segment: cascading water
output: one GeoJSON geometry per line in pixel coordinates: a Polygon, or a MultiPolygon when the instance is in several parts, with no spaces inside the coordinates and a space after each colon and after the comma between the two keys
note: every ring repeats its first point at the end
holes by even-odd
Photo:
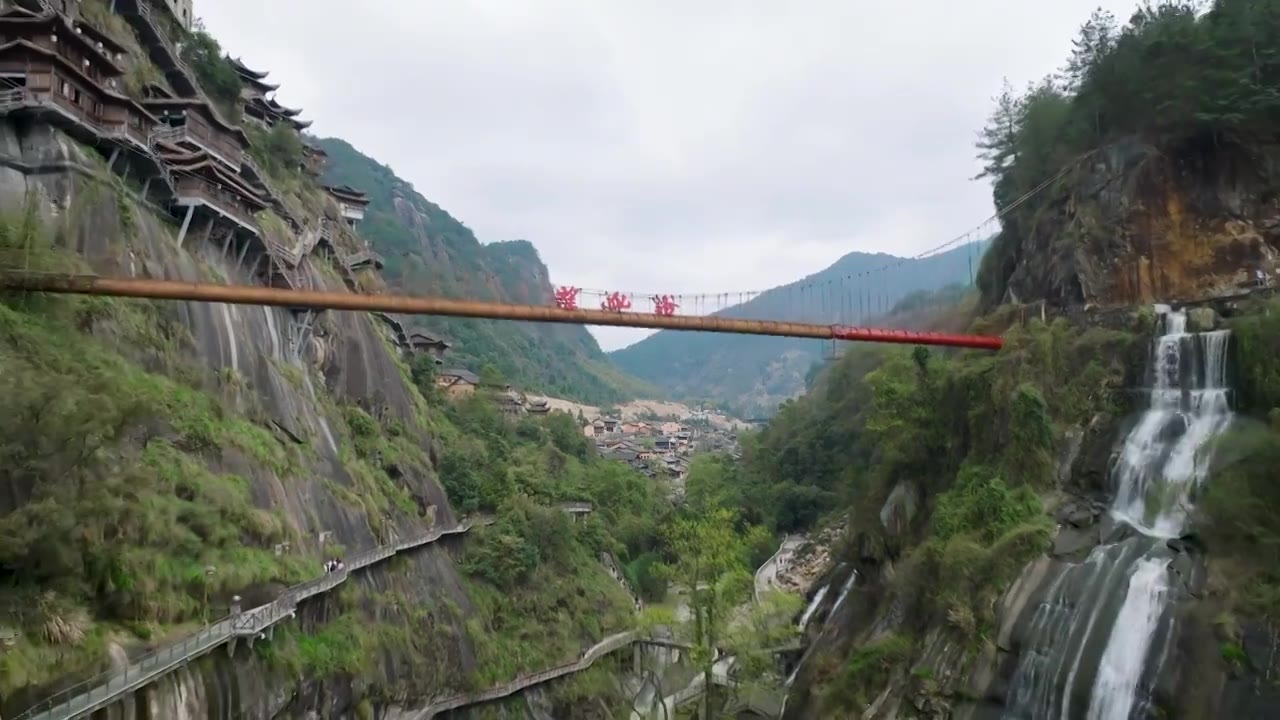
{"type": "Polygon", "coordinates": [[[807,625],[809,620],[817,609],[829,588],[829,585],[825,585],[820,588],[804,612],[803,612],[798,624],[802,632],[807,625]]]}
{"type": "Polygon", "coordinates": [[[854,586],[858,575],[857,571],[853,570],[848,578],[843,585],[830,611],[830,615],[834,616],[854,586]]]}
{"type": "Polygon", "coordinates": [[[1057,718],[1061,720],[1131,720],[1147,713],[1150,688],[1161,665],[1172,631],[1168,539],[1181,535],[1197,491],[1207,479],[1209,442],[1232,422],[1226,378],[1228,331],[1187,333],[1185,313],[1157,305],[1162,330],[1152,343],[1149,371],[1148,407],[1122,442],[1111,475],[1116,492],[1109,513],[1113,520],[1138,532],[1121,541],[1096,547],[1084,562],[1061,568],[1030,619],[1021,655],[1006,700],[1006,718],[1020,720],[1057,718]]]}

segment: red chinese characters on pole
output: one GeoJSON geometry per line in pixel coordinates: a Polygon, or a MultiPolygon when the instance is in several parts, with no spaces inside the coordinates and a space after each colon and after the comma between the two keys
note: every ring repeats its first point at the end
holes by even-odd
{"type": "Polygon", "coordinates": [[[674,315],[676,310],[679,306],[675,301],[674,296],[664,294],[664,295],[651,297],[654,308],[654,312],[659,315],[668,316],[674,315]]]}
{"type": "Polygon", "coordinates": [[[553,292],[556,305],[559,309],[573,310],[578,309],[578,296],[581,290],[580,288],[569,286],[562,286],[553,292]]]}
{"type": "Polygon", "coordinates": [[[615,312],[620,312],[628,310],[632,307],[630,298],[616,291],[605,295],[605,299],[601,304],[601,309],[606,311],[615,312]]]}

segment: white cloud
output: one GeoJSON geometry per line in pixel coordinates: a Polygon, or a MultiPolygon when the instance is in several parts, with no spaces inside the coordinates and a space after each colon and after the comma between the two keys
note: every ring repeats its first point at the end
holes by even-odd
{"type": "MultiPolygon", "coordinates": [[[[445,2],[370,0],[356,5],[336,0],[216,0],[196,8],[227,50],[282,85],[278,100],[304,109],[318,134],[340,136],[386,164],[477,232],[482,241],[524,238],[536,243],[556,282],[589,287],[712,293],[778,285],[819,269],[852,250],[912,254],[949,239],[991,213],[988,187],[969,180],[978,169],[971,143],[1006,75],[1018,86],[1054,70],[1066,57],[1077,28],[1099,1],[929,0],[913,3],[798,2],[605,3],[588,0],[445,2]]],[[[607,349],[636,340],[644,331],[593,329],[607,349]]],[[[1102,2],[1123,19],[1134,2],[1102,2]]]]}

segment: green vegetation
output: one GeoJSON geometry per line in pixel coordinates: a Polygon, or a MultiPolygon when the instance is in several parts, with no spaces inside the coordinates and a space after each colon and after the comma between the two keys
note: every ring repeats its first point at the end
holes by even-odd
{"type": "Polygon", "coordinates": [[[1274,511],[1280,504],[1280,492],[1273,479],[1280,455],[1280,299],[1259,302],[1231,322],[1237,410],[1242,414],[1214,448],[1214,475],[1199,506],[1208,515],[1201,534],[1213,558],[1212,569],[1224,577],[1228,604],[1242,615],[1280,623],[1280,519],[1274,511]]]}
{"type": "Polygon", "coordinates": [[[430,677],[442,687],[465,685],[467,681],[450,649],[457,646],[454,627],[462,626],[457,609],[448,603],[421,603],[393,591],[376,589],[350,582],[326,597],[325,621],[319,622],[284,623],[275,628],[271,642],[256,643],[253,650],[273,668],[294,677],[320,678],[343,677],[358,681],[362,692],[367,693],[360,704],[369,705],[374,701],[394,701],[419,688],[414,678],[430,677]],[[398,673],[399,682],[387,684],[380,665],[388,652],[394,652],[399,662],[406,664],[408,672],[398,673]]]}
{"type": "Polygon", "coordinates": [[[900,635],[890,634],[857,649],[847,660],[827,690],[823,700],[827,707],[842,708],[863,708],[883,689],[894,669],[909,659],[913,648],[910,638],[900,635]]]}
{"type": "MultiPolygon", "coordinates": [[[[299,455],[266,430],[235,415],[216,397],[180,379],[199,376],[180,359],[190,337],[154,304],[86,297],[17,297],[0,305],[0,391],[7,400],[0,431],[6,440],[0,451],[13,506],[0,520],[0,614],[20,632],[16,648],[0,656],[0,692],[49,681],[56,675],[93,669],[108,636],[117,633],[151,639],[184,624],[208,620],[232,593],[263,582],[293,583],[309,575],[310,561],[297,555],[275,555],[273,545],[294,539],[282,516],[255,507],[246,477],[213,469],[204,456],[221,448],[238,450],[266,470],[282,475],[296,471],[299,455]],[[93,336],[112,338],[157,371],[147,372],[93,336]]],[[[34,267],[48,269],[72,265],[71,259],[52,250],[32,221],[8,220],[0,225],[0,247],[21,248],[34,267]]]]}
{"type": "Polygon", "coordinates": [[[1134,332],[1093,328],[1081,331],[1060,318],[1047,324],[1036,320],[1004,331],[1006,346],[999,354],[875,348],[858,348],[824,371],[809,396],[784,404],[770,426],[744,440],[745,461],[726,485],[733,497],[725,501],[742,509],[749,520],[783,531],[809,527],[840,500],[862,504],[869,498],[877,511],[898,479],[912,479],[931,495],[951,489],[963,465],[986,469],[987,477],[966,492],[1004,494],[1021,486],[1037,492],[1051,486],[1052,454],[1057,429],[1087,423],[1096,412],[1120,412],[1125,402],[1118,390],[1141,363],[1145,347],[1142,321],[1134,317],[1134,332]]]}
{"type": "Polygon", "coordinates": [[[1244,615],[1280,622],[1280,519],[1274,510],[1280,503],[1280,490],[1274,481],[1274,473],[1280,458],[1280,429],[1254,422],[1238,421],[1233,430],[1219,440],[1215,453],[1215,475],[1200,505],[1210,518],[1203,531],[1204,540],[1213,557],[1215,570],[1231,578],[1227,584],[1229,602],[1244,615]]]}
{"type": "Polygon", "coordinates": [[[184,37],[180,53],[182,58],[196,75],[196,79],[225,119],[236,122],[240,119],[242,111],[240,100],[241,83],[238,73],[227,58],[217,40],[204,29],[203,23],[197,20],[191,33],[184,37]]]}
{"type": "Polygon", "coordinates": [[[600,553],[614,553],[624,563],[659,546],[659,528],[671,509],[660,488],[622,464],[598,459],[571,416],[563,413],[513,420],[503,417],[484,391],[449,405],[437,425],[444,449],[439,465],[440,478],[455,508],[463,512],[485,511],[497,514],[494,525],[474,530],[467,542],[461,565],[468,578],[468,591],[478,613],[467,621],[468,634],[476,650],[479,665],[470,686],[485,687],[527,672],[574,660],[583,649],[610,633],[631,627],[632,605],[623,587],[603,570],[600,553]],[[594,512],[576,522],[554,504],[569,501],[591,501],[594,512]]]}
{"type": "MultiPolygon", "coordinates": [[[[368,193],[371,202],[359,231],[386,260],[385,277],[390,284],[408,293],[543,305],[552,304],[548,273],[532,243],[515,241],[480,244],[471,230],[395,175],[392,169],[363,155],[346,142],[335,139],[316,140],[329,156],[325,182],[350,185],[368,193]]],[[[582,327],[435,317],[430,328],[446,337],[452,345],[449,363],[476,371],[489,364],[508,382],[525,389],[600,405],[644,397],[660,397],[660,391],[625,375],[610,363],[588,331],[582,327]]]]}
{"type": "Polygon", "coordinates": [[[1048,547],[1054,526],[1040,499],[1056,486],[1053,456],[1060,431],[1086,426],[1096,414],[1124,411],[1123,389],[1142,365],[1149,319],[1138,313],[1127,319],[1133,331],[1101,328],[1080,329],[1063,320],[1017,322],[1016,307],[974,322],[974,327],[1002,332],[1007,344],[999,354],[871,347],[852,351],[820,372],[811,394],[785,404],[768,427],[744,440],[744,461],[722,467],[722,479],[700,488],[691,473],[689,494],[740,509],[746,521],[784,532],[809,528],[840,508],[850,508],[846,543],[893,561],[896,568],[885,597],[908,613],[899,634],[859,648],[842,664],[833,658],[818,662],[824,712],[835,714],[859,706],[881,688],[889,670],[907,661],[922,638],[915,628],[942,628],[974,653],[992,638],[995,602],[1026,564],[1048,547]],[[888,530],[881,521],[881,510],[895,488],[902,486],[914,511],[893,514],[901,520],[888,530]]]}
{"type": "MultiPolygon", "coordinates": [[[[996,206],[1004,208],[1088,152],[1118,141],[1129,141],[1129,150],[1139,166],[1163,153],[1190,161],[1187,166],[1205,167],[1208,154],[1230,159],[1243,176],[1252,169],[1266,177],[1273,175],[1268,147],[1276,143],[1274,72],[1280,57],[1280,11],[1274,3],[1217,0],[1206,13],[1192,0],[1164,0],[1144,5],[1122,26],[1111,13],[1098,9],[1082,27],[1064,72],[1029,85],[1022,94],[1006,85],[979,143],[987,175],[994,180],[996,206]]],[[[982,264],[977,280],[988,308],[1000,302],[1018,260],[1022,239],[1048,244],[1054,232],[1069,240],[1060,223],[1043,221],[1066,196],[1066,182],[1012,210],[1003,220],[1002,229],[982,264]]]]}
{"type": "MultiPolygon", "coordinates": [[[[609,354],[622,370],[665,388],[682,401],[709,399],[741,417],[771,416],[778,404],[805,391],[809,367],[832,352],[831,342],[811,340],[691,332],[661,331],[635,344],[609,354]]],[[[883,254],[851,253],[820,272],[749,299],[729,298],[740,304],[721,313],[726,316],[825,323],[849,323],[892,315],[894,327],[923,327],[912,314],[923,309],[955,306],[969,287],[970,267],[976,267],[986,244],[979,242],[923,259],[909,261],[891,271],[872,273],[902,259],[883,254]]]]}

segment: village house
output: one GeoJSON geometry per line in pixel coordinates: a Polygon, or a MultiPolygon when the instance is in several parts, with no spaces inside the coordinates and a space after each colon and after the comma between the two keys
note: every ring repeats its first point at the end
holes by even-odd
{"type": "Polygon", "coordinates": [[[227,56],[225,58],[229,65],[236,71],[241,83],[240,97],[247,102],[255,98],[265,97],[279,89],[279,85],[269,83],[264,80],[270,72],[261,72],[250,69],[238,57],[234,58],[227,56]]]}
{"type": "Polygon", "coordinates": [[[198,211],[204,219],[198,226],[210,227],[211,213],[253,235],[259,235],[259,230],[255,214],[269,207],[269,201],[246,182],[242,177],[202,149],[190,150],[167,144],[160,147],[160,157],[173,174],[175,198],[173,204],[179,208],[185,208],[182,227],[179,232],[178,243],[182,245],[198,211]]]}
{"type": "Polygon", "coordinates": [[[163,0],[162,6],[168,9],[173,16],[184,29],[190,30],[194,21],[193,6],[193,0],[163,0]]]}
{"type": "Polygon", "coordinates": [[[513,415],[523,415],[526,411],[526,406],[525,401],[522,395],[509,387],[508,388],[495,394],[494,399],[499,408],[504,414],[513,415]]]}
{"type": "Polygon", "coordinates": [[[621,435],[623,431],[622,423],[619,420],[611,418],[597,418],[590,423],[590,433],[584,427],[584,434],[590,437],[601,437],[606,436],[621,435]]]}
{"type": "Polygon", "coordinates": [[[391,341],[407,356],[411,357],[418,354],[424,354],[432,358],[437,365],[442,364],[444,355],[451,346],[448,342],[437,337],[425,328],[412,326],[416,316],[381,312],[373,312],[372,315],[383,322],[384,326],[389,332],[391,341]]]}
{"type": "Polygon", "coordinates": [[[672,421],[667,421],[662,423],[659,427],[660,434],[664,436],[670,436],[680,432],[682,427],[679,423],[672,421]]]}
{"type": "Polygon", "coordinates": [[[420,328],[408,330],[407,348],[411,354],[424,354],[432,358],[437,365],[442,364],[444,354],[451,347],[448,343],[441,339],[435,337],[420,328]]]}
{"type": "Polygon", "coordinates": [[[153,87],[151,96],[142,102],[145,108],[160,119],[161,124],[168,126],[163,139],[171,143],[203,151],[226,165],[229,170],[238,174],[244,162],[249,142],[248,138],[242,129],[226,122],[204,101],[194,98],[183,98],[161,95],[162,91],[153,87]]]}
{"type": "Polygon", "coordinates": [[[526,411],[531,415],[544,416],[550,413],[551,409],[548,399],[540,398],[529,401],[526,411]]]}
{"type": "Polygon", "coordinates": [[[54,13],[39,15],[21,7],[11,7],[0,12],[0,112],[30,114],[58,127],[85,143],[111,150],[110,166],[114,166],[121,151],[141,157],[149,178],[163,171],[149,148],[149,137],[158,120],[149,110],[123,93],[123,84],[125,49],[103,32],[84,22],[73,22],[65,16],[54,13]]]}
{"type": "Polygon", "coordinates": [[[342,216],[353,228],[356,223],[364,218],[365,211],[370,202],[366,193],[344,185],[342,186],[325,186],[325,190],[338,203],[342,216]]]}
{"type": "Polygon", "coordinates": [[[239,59],[227,56],[226,60],[236,72],[241,82],[241,97],[244,117],[264,127],[270,128],[284,122],[299,132],[309,127],[311,122],[297,119],[302,110],[283,106],[270,96],[280,87],[265,81],[269,72],[256,71],[248,67],[239,59]]]}
{"type": "Polygon", "coordinates": [[[472,395],[479,384],[479,377],[466,369],[451,369],[438,372],[435,385],[451,399],[456,399],[472,395]]]}

